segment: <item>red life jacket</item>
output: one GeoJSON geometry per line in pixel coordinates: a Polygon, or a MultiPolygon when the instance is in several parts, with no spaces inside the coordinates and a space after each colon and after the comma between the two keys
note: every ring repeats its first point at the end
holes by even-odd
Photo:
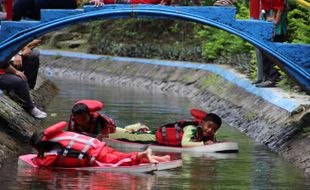
{"type": "Polygon", "coordinates": [[[106,147],[105,143],[93,138],[83,135],[77,134],[72,132],[62,131],[67,126],[67,122],[60,122],[56,124],[49,127],[44,131],[43,135],[44,135],[41,141],[48,141],[55,142],[61,145],[63,149],[60,157],[56,160],[55,166],[67,167],[76,167],[78,166],[83,167],[92,165],[96,159],[99,153],[102,154],[102,150],[106,147]],[[74,154],[77,156],[72,156],[74,154]]]}
{"type": "Polygon", "coordinates": [[[0,69],[0,75],[3,74],[5,74],[5,70],[4,69],[0,69]]]}
{"type": "Polygon", "coordinates": [[[78,101],[74,104],[82,103],[86,105],[87,105],[87,106],[90,111],[91,112],[95,112],[100,110],[103,109],[104,105],[103,103],[97,100],[80,100],[78,101]]]}
{"type": "Polygon", "coordinates": [[[82,103],[86,105],[90,111],[91,117],[90,126],[87,128],[86,129],[81,126],[80,126],[75,123],[74,117],[72,114],[70,117],[69,125],[68,129],[69,131],[86,132],[92,134],[96,133],[95,132],[95,129],[96,121],[98,117],[102,117],[103,118],[105,122],[105,126],[103,128],[100,134],[107,135],[110,133],[114,133],[116,129],[116,125],[112,119],[106,116],[104,116],[98,113],[97,111],[101,110],[104,106],[100,101],[94,100],[81,100],[79,101],[78,101],[74,104],[82,103]]]}
{"type": "Polygon", "coordinates": [[[181,146],[182,139],[183,135],[183,129],[185,126],[192,125],[197,126],[201,123],[197,121],[177,121],[179,122],[165,124],[165,125],[158,128],[155,134],[156,139],[157,143],[164,145],[175,146],[181,146]]]}
{"type": "Polygon", "coordinates": [[[98,117],[102,117],[105,123],[105,125],[102,130],[101,133],[101,134],[106,135],[110,133],[114,133],[116,129],[116,126],[114,122],[111,118],[102,115],[97,112],[92,112],[90,113],[91,117],[90,125],[88,128],[84,128],[76,123],[73,115],[70,116],[69,127],[68,126],[69,131],[86,132],[91,134],[95,134],[95,132],[96,122],[98,117]]]}
{"type": "MultiPolygon", "coordinates": [[[[157,143],[164,145],[175,146],[181,146],[182,139],[183,135],[183,128],[188,125],[190,125],[199,126],[203,120],[203,118],[207,116],[207,112],[197,109],[191,109],[191,115],[195,118],[191,121],[179,121],[175,123],[169,123],[159,128],[158,129],[155,134],[157,143]]],[[[201,130],[197,130],[196,139],[199,142],[202,136],[201,130]]]]}
{"type": "Polygon", "coordinates": [[[208,115],[207,112],[204,111],[199,109],[194,109],[194,108],[190,110],[191,115],[196,119],[192,119],[195,121],[202,122],[204,118],[208,115]]]}

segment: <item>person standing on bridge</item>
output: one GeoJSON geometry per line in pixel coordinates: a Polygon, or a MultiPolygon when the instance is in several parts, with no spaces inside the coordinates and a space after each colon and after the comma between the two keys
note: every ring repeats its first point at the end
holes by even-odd
{"type": "Polygon", "coordinates": [[[41,9],[76,9],[77,7],[77,2],[80,0],[14,0],[13,9],[13,21],[18,21],[24,18],[29,18],[35,20],[40,20],[41,16],[40,13],[41,9]]]}
{"type": "MultiPolygon", "coordinates": [[[[287,21],[286,17],[286,13],[287,1],[285,0],[261,0],[262,10],[261,19],[271,22],[273,22],[275,26],[273,42],[283,42],[285,41],[287,21]]],[[[257,73],[257,80],[252,84],[256,84],[256,87],[275,87],[276,81],[280,75],[279,71],[275,68],[276,64],[272,60],[268,58],[266,54],[258,49],[256,49],[257,65],[258,70],[257,73]]]]}

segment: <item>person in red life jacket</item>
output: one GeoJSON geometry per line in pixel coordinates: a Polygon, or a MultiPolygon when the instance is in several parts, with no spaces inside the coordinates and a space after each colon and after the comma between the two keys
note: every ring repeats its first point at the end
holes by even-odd
{"type": "Polygon", "coordinates": [[[154,163],[170,161],[170,155],[160,156],[156,156],[152,155],[152,150],[149,148],[142,152],[137,152],[125,153],[119,152],[107,146],[105,142],[102,142],[97,139],[84,135],[62,130],[67,126],[67,123],[63,121],[53,125],[42,131],[38,131],[33,134],[30,140],[30,145],[38,151],[38,155],[34,158],[33,162],[40,167],[76,167],[99,166],[109,164],[115,166],[125,166],[138,165],[141,163],[154,163]]]}
{"type": "MultiPolygon", "coordinates": [[[[142,143],[155,143],[163,145],[188,147],[193,146],[200,146],[215,143],[216,139],[215,135],[217,130],[219,129],[222,123],[221,118],[217,115],[213,113],[207,113],[201,120],[189,121],[181,121],[164,125],[154,131],[144,132],[129,133],[125,132],[118,132],[111,134],[109,134],[109,138],[142,143]]],[[[127,126],[131,128],[133,126],[127,126]]]]}
{"type": "Polygon", "coordinates": [[[78,102],[73,106],[72,111],[72,115],[70,119],[68,130],[73,132],[82,133],[89,136],[95,137],[100,136],[101,138],[103,137],[107,137],[109,133],[114,133],[116,129],[116,127],[114,121],[110,118],[106,116],[103,116],[97,112],[93,110],[90,110],[88,105],[87,105],[89,102],[94,103],[99,102],[102,106],[100,110],[103,106],[101,102],[94,100],[83,100],[78,102]]]}

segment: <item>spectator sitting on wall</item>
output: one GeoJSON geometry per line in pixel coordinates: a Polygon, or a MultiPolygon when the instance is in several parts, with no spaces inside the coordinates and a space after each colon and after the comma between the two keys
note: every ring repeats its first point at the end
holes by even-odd
{"type": "Polygon", "coordinates": [[[27,45],[15,56],[14,57],[12,62],[12,66],[16,69],[23,72],[27,78],[27,81],[30,89],[34,89],[36,82],[38,72],[39,68],[39,52],[33,49],[39,45],[40,45],[41,41],[40,39],[36,39],[31,42],[27,45]]]}
{"type": "MultiPolygon", "coordinates": [[[[17,66],[22,68],[27,63],[22,61],[23,59],[21,54],[28,55],[29,50],[25,50],[18,53],[21,55],[16,55],[11,61],[4,64],[0,64],[0,89],[6,91],[8,95],[12,98],[20,100],[22,104],[24,109],[34,117],[40,119],[46,118],[47,114],[35,107],[30,94],[29,89],[29,84],[33,88],[35,84],[35,81],[33,81],[36,77],[38,67],[29,72],[29,76],[32,77],[32,81],[27,82],[27,77],[23,72],[16,69],[13,65],[17,66]]],[[[27,72],[25,68],[25,73],[28,73],[29,68],[28,67],[27,72]]],[[[25,47],[29,48],[29,44],[25,47]]],[[[31,48],[31,42],[30,45],[31,48]]]]}

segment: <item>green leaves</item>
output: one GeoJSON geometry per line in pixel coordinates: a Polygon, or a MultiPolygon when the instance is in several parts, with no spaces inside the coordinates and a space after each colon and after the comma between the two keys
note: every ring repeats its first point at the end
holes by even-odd
{"type": "Polygon", "coordinates": [[[197,35],[203,42],[202,46],[204,58],[208,61],[213,61],[219,57],[225,55],[230,56],[241,53],[249,53],[251,49],[252,46],[248,43],[242,39],[238,37],[221,30],[215,28],[209,27],[204,27],[204,30],[198,31],[197,35]]]}
{"type": "MultiPolygon", "coordinates": [[[[249,53],[251,49],[254,49],[251,45],[240,38],[236,36],[219,29],[207,26],[202,27],[204,28],[196,28],[197,34],[196,36],[203,41],[202,47],[203,51],[203,57],[208,61],[213,61],[219,57],[225,55],[230,56],[241,53],[249,53]]],[[[249,10],[245,5],[241,3],[236,3],[237,13],[237,19],[249,19],[249,10]]]]}
{"type": "Polygon", "coordinates": [[[292,10],[288,12],[288,31],[290,38],[290,39],[293,43],[297,43],[310,44],[310,37],[309,39],[310,33],[310,9],[306,9],[299,6],[297,6],[297,8],[292,10]]]}

